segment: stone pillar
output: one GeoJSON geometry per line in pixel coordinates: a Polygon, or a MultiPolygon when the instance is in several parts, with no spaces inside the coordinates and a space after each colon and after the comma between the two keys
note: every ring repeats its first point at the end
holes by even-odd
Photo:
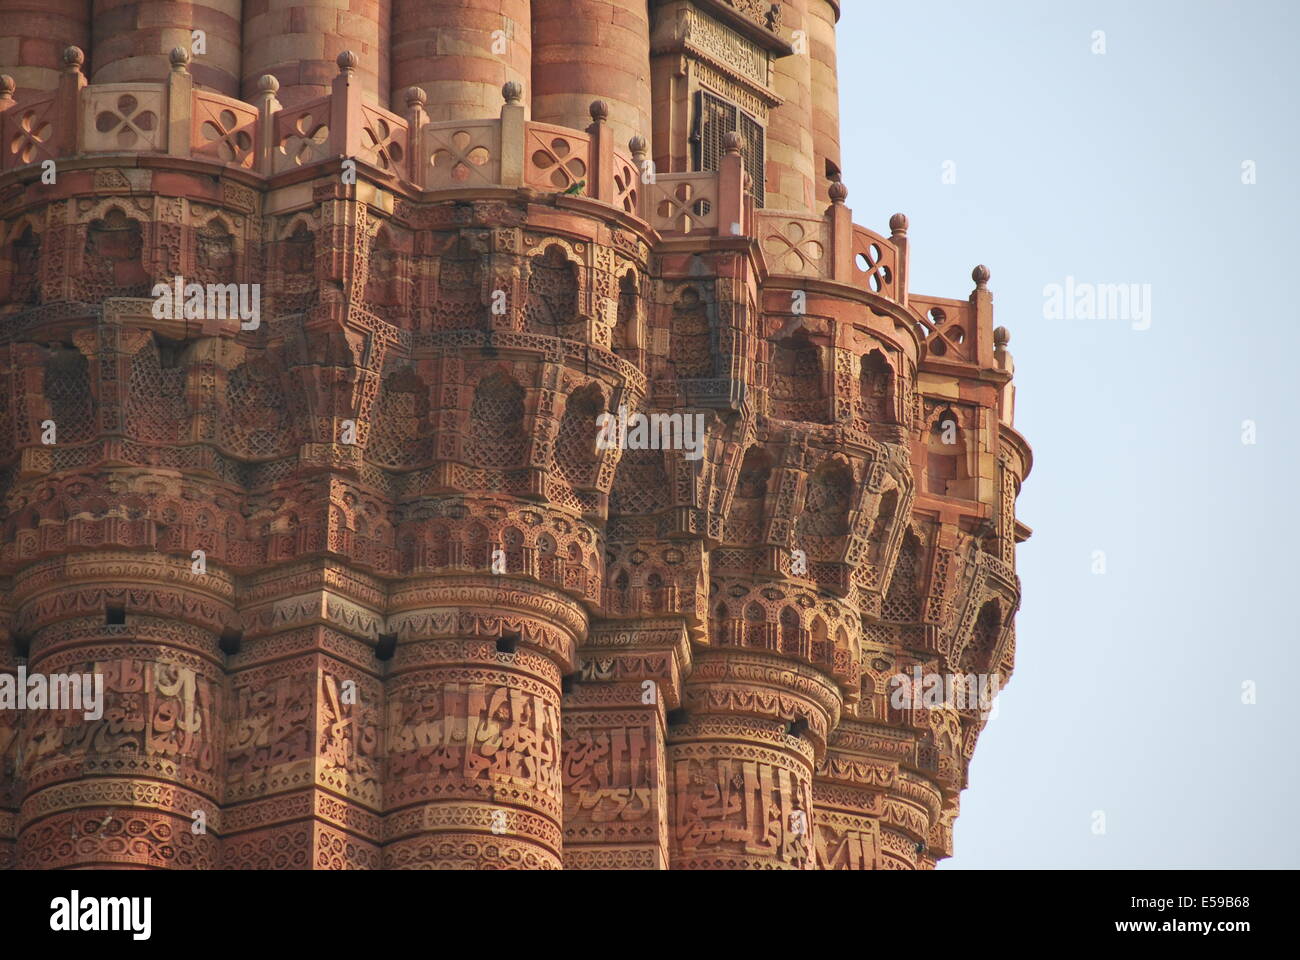
{"type": "MultiPolygon", "coordinates": [[[[381,838],[380,793],[381,727],[383,692],[372,645],[319,622],[246,639],[238,655],[232,656],[223,820],[222,869],[359,869],[379,867],[381,838]]],[[[319,610],[325,597],[317,593],[314,607],[319,610]]]]}
{"type": "Polygon", "coordinates": [[[839,94],[838,87],[836,33],[836,24],[839,18],[839,0],[806,0],[809,4],[809,56],[811,72],[811,105],[814,169],[817,187],[816,205],[819,210],[830,201],[829,190],[828,163],[837,173],[841,169],[839,94]]]}
{"type": "MultiPolygon", "coordinates": [[[[83,700],[79,708],[41,709],[29,701],[16,758],[16,775],[24,790],[18,822],[18,867],[27,869],[77,867],[212,869],[217,867],[224,677],[218,638],[229,615],[233,583],[211,567],[198,584],[186,559],[101,550],[33,563],[14,578],[15,621],[30,640],[29,676],[89,677],[103,691],[96,710],[83,700]]],[[[111,516],[98,521],[83,519],[69,521],[68,540],[117,542],[121,520],[111,516]]]]}
{"type": "Polygon", "coordinates": [[[856,870],[925,869],[935,865],[930,839],[937,829],[944,800],[940,786],[910,768],[923,761],[918,736],[903,725],[887,727],[845,717],[833,733],[825,761],[818,768],[815,783],[815,849],[818,869],[856,870]]]}
{"type": "Polygon", "coordinates": [[[532,86],[530,0],[396,0],[393,16],[392,89],[391,104],[404,104],[407,88],[417,85],[427,94],[426,107],[430,121],[484,119],[496,116],[500,107],[501,89],[506,82],[517,82],[524,88],[524,105],[528,104],[532,86]]]}
{"type": "Polygon", "coordinates": [[[637,134],[652,138],[649,50],[649,25],[646,0],[554,0],[534,4],[532,14],[532,119],[582,130],[588,126],[591,101],[601,99],[610,106],[609,122],[616,144],[624,145],[637,134]]]}
{"type": "Polygon", "coordinates": [[[181,3],[164,0],[94,0],[90,59],[92,83],[159,82],[166,80],[171,69],[170,50],[179,47],[191,53],[189,70],[197,87],[230,96],[239,96],[241,48],[241,0],[203,0],[181,3]],[[195,31],[202,31],[201,38],[195,36],[195,31]]]}
{"type": "Polygon", "coordinates": [[[766,175],[767,179],[766,208],[808,212],[812,210],[815,180],[814,163],[814,142],[810,119],[813,113],[811,19],[808,14],[808,4],[825,0],[789,0],[783,7],[783,27],[790,30],[792,36],[802,30],[802,38],[795,37],[795,54],[775,60],[773,73],[775,90],[785,102],[771,111],[767,131],[766,175]]]}
{"type": "Polygon", "coordinates": [[[684,688],[684,721],[669,728],[671,863],[672,869],[814,869],[812,773],[817,757],[824,754],[827,734],[838,718],[841,704],[838,688],[818,671],[780,657],[750,650],[717,648],[697,651],[695,667],[684,688]]]}
{"type": "Polygon", "coordinates": [[[485,574],[403,584],[394,594],[389,622],[397,648],[386,675],[384,867],[388,868],[557,869],[561,868],[561,678],[572,669],[576,639],[586,629],[582,607],[558,592],[521,580],[504,583],[485,574]]]}
{"type": "Polygon", "coordinates": [[[277,97],[287,108],[330,94],[338,55],[350,50],[359,58],[355,73],[365,97],[386,108],[389,104],[389,40],[391,21],[391,0],[266,0],[244,11],[242,99],[253,102],[258,92],[261,75],[270,73],[281,82],[277,97]]]}
{"type": "Polygon", "coordinates": [[[16,81],[16,97],[20,103],[42,97],[57,90],[63,65],[63,50],[71,44],[86,50],[90,47],[90,0],[11,0],[5,4],[4,14],[0,21],[0,67],[16,81]]]}
{"type": "Polygon", "coordinates": [[[564,864],[567,869],[666,869],[669,863],[668,774],[665,740],[665,714],[680,705],[680,676],[689,643],[684,623],[667,619],[650,621],[606,622],[594,627],[583,647],[579,676],[564,701],[564,864]]]}

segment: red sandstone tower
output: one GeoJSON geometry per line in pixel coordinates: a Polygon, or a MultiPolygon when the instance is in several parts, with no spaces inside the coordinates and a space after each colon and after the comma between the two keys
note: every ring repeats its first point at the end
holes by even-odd
{"type": "Polygon", "coordinates": [[[981,266],[969,297],[948,300],[909,292],[907,218],[893,216],[886,236],[853,223],[840,173],[834,0],[265,0],[261,1],[5,0],[0,44],[0,674],[99,675],[106,691],[101,718],[66,709],[0,709],[0,866],[227,868],[454,867],[912,869],[945,857],[983,714],[978,704],[893,697],[898,675],[1008,676],[1014,659],[1016,499],[1031,453],[1012,425],[1011,361],[981,266]],[[668,443],[601,442],[607,414],[678,427],[668,443]]]}

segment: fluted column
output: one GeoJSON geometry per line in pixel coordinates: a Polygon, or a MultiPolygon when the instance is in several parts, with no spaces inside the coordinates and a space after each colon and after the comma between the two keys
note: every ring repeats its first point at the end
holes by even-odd
{"type": "Polygon", "coordinates": [[[509,81],[521,84],[526,106],[531,92],[531,27],[530,0],[396,0],[393,15],[392,74],[392,104],[404,103],[405,93],[411,86],[420,87],[427,95],[426,110],[431,121],[491,118],[499,112],[502,86],[509,81]]]}
{"type": "Polygon", "coordinates": [[[90,48],[90,22],[91,0],[11,0],[5,5],[0,22],[0,65],[16,82],[16,97],[20,102],[40,97],[56,90],[63,65],[62,51],[71,44],[84,50],[90,48]]]}
{"type": "Polygon", "coordinates": [[[782,24],[792,32],[802,31],[802,38],[795,43],[795,54],[775,60],[773,74],[775,90],[785,102],[772,110],[767,130],[766,160],[767,190],[765,206],[771,209],[787,209],[807,212],[812,209],[815,182],[814,159],[814,141],[811,123],[814,108],[812,82],[812,52],[808,4],[825,0],[789,0],[783,7],[782,24]]]}
{"type": "Polygon", "coordinates": [[[257,4],[249,4],[244,13],[242,90],[244,100],[254,101],[262,74],[273,74],[280,83],[278,100],[288,108],[330,93],[339,53],[351,50],[359,60],[354,72],[366,97],[387,108],[390,88],[389,72],[390,54],[391,0],[266,0],[257,4]]]}
{"type": "Polygon", "coordinates": [[[635,135],[652,137],[649,50],[649,24],[645,0],[555,0],[534,4],[532,14],[532,119],[584,130],[590,122],[589,109],[592,100],[603,100],[610,106],[609,123],[615,144],[624,145],[635,135]]]}
{"type": "MultiPolygon", "coordinates": [[[[216,825],[219,816],[224,678],[218,640],[233,588],[229,580],[211,569],[201,584],[192,582],[187,561],[150,554],[104,551],[59,557],[30,565],[14,578],[16,622],[30,641],[29,675],[90,677],[103,688],[99,709],[29,709],[24,713],[15,773],[24,791],[18,819],[18,867],[30,869],[63,867],[214,868],[218,861],[216,825]]],[[[84,527],[83,521],[69,532],[75,538],[84,527]]]]}
{"type": "Polygon", "coordinates": [[[779,657],[750,650],[718,648],[698,651],[695,668],[686,684],[683,703],[684,721],[669,728],[670,819],[673,869],[814,869],[812,778],[817,755],[824,752],[828,731],[838,718],[840,699],[835,685],[817,671],[779,657]]]}
{"type": "Polygon", "coordinates": [[[198,87],[235,97],[239,94],[241,47],[241,0],[198,0],[184,3],[161,0],[94,0],[90,58],[91,83],[163,82],[171,71],[169,52],[178,47],[192,53],[188,69],[198,87]],[[203,31],[196,40],[195,31],[203,31]]]}
{"type": "Polygon", "coordinates": [[[397,644],[386,678],[384,867],[400,869],[476,868],[557,869],[562,865],[561,678],[572,670],[576,637],[586,629],[582,609],[558,592],[523,581],[499,584],[484,577],[448,576],[425,582],[408,582],[395,593],[389,622],[397,644]]]}
{"type": "Polygon", "coordinates": [[[828,170],[841,171],[840,121],[836,35],[836,24],[839,18],[839,0],[809,0],[809,56],[811,75],[811,108],[814,166],[817,189],[816,202],[819,209],[830,201],[828,170]]]}

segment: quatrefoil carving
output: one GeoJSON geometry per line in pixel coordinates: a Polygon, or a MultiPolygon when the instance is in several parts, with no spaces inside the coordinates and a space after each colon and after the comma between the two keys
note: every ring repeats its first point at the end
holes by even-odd
{"type": "Polygon", "coordinates": [[[824,246],[816,237],[809,234],[802,223],[796,221],[790,221],[783,232],[779,230],[766,238],[764,242],[765,250],[778,259],[787,273],[802,273],[809,269],[815,269],[815,265],[823,260],[825,253],[824,246]]]}
{"type": "Polygon", "coordinates": [[[476,143],[467,131],[456,131],[448,141],[444,141],[431,155],[431,164],[435,170],[441,172],[453,181],[462,182],[468,180],[474,172],[483,175],[479,169],[488,164],[491,159],[490,151],[485,147],[476,143]]]}
{"type": "Polygon", "coordinates": [[[386,171],[391,171],[399,167],[404,156],[404,152],[388,123],[382,117],[374,117],[362,130],[367,141],[365,149],[372,157],[376,166],[386,171]]]}
{"type": "Polygon", "coordinates": [[[532,154],[532,164],[542,173],[549,173],[549,182],[558,189],[565,189],[585,178],[587,170],[585,162],[580,156],[572,155],[572,147],[568,141],[556,136],[548,146],[543,146],[532,154]]]}
{"type": "Polygon", "coordinates": [[[153,111],[141,108],[136,98],[129,94],[124,94],[117,99],[116,110],[102,110],[96,117],[95,124],[97,132],[107,135],[115,135],[118,146],[123,149],[132,149],[142,140],[152,145],[153,133],[158,127],[158,117],[153,111]]]}
{"type": "Polygon", "coordinates": [[[283,156],[288,157],[293,164],[300,166],[313,160],[324,153],[322,149],[329,137],[329,127],[325,124],[316,124],[313,115],[303,114],[294,124],[293,131],[281,139],[278,149],[283,156]]]}
{"type": "Polygon", "coordinates": [[[678,232],[689,233],[694,229],[707,213],[708,198],[700,196],[695,184],[688,182],[681,182],[669,193],[663,193],[657,207],[657,214],[659,218],[672,224],[678,232]]]}
{"type": "Polygon", "coordinates": [[[42,144],[49,140],[52,133],[52,125],[42,119],[38,119],[36,112],[32,110],[26,112],[19,121],[19,130],[11,142],[10,151],[24,163],[30,163],[35,157],[42,144]]]}
{"type": "Polygon", "coordinates": [[[252,139],[247,131],[235,129],[240,124],[237,117],[231,110],[222,110],[215,119],[204,121],[200,128],[202,134],[207,141],[215,143],[218,156],[226,163],[241,163],[252,151],[252,139]]]}
{"type": "Polygon", "coordinates": [[[860,251],[856,256],[855,261],[857,269],[866,276],[866,283],[873,292],[883,292],[893,281],[892,271],[889,266],[882,263],[882,252],[877,244],[871,243],[865,251],[860,251]]]}

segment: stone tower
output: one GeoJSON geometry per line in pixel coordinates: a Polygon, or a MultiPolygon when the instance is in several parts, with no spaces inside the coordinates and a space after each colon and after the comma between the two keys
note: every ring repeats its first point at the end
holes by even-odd
{"type": "Polygon", "coordinates": [[[927,869],[951,852],[953,822],[987,704],[959,696],[899,696],[903,677],[1007,677],[1014,659],[1016,500],[1031,454],[1012,424],[1012,363],[981,265],[969,296],[949,299],[910,293],[908,219],[896,214],[883,234],[854,224],[840,172],[835,0],[193,0],[6,0],[0,41],[0,681],[102,681],[100,710],[0,703],[0,866],[927,869]]]}

